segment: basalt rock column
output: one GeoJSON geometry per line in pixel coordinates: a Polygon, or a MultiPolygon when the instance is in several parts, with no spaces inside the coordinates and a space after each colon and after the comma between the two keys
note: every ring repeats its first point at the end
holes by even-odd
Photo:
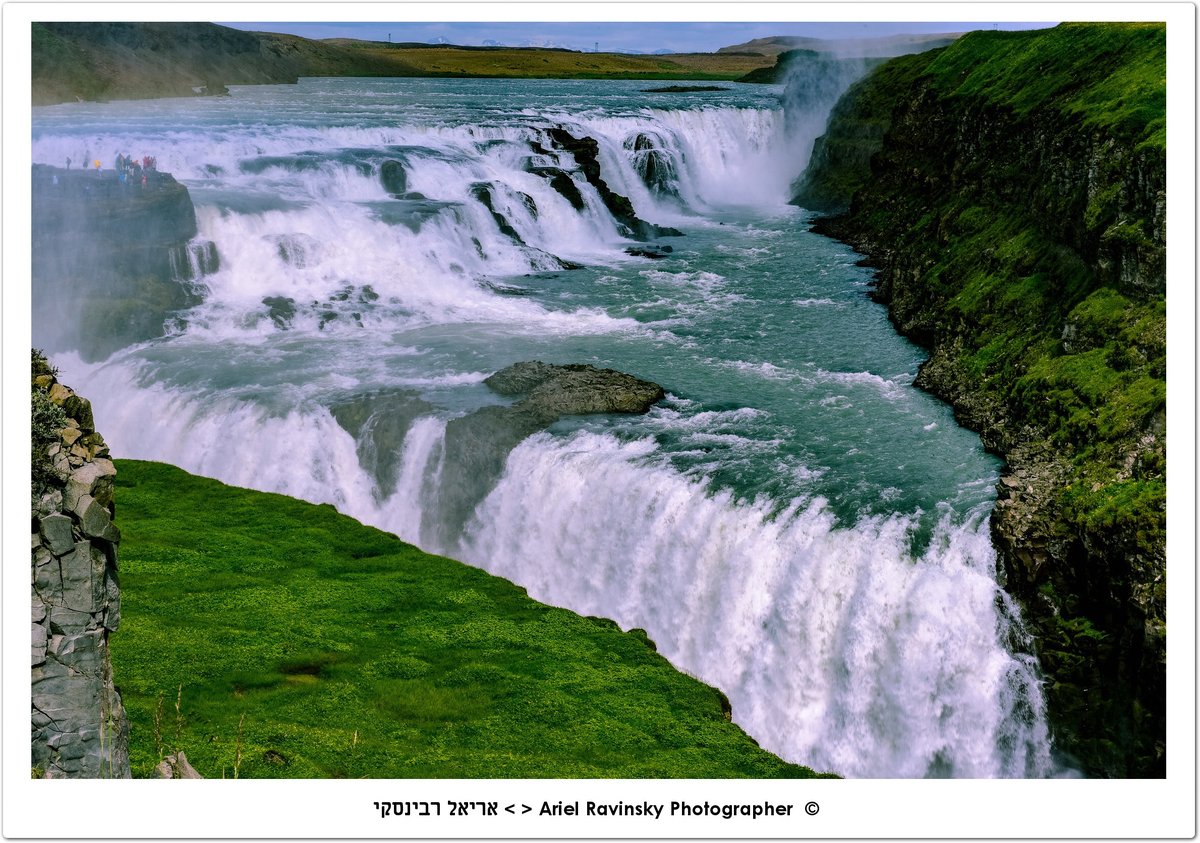
{"type": "Polygon", "coordinates": [[[112,521],[115,470],[102,436],[95,431],[90,403],[59,382],[44,361],[35,355],[33,375],[34,432],[31,535],[31,685],[32,766],[34,775],[49,778],[129,778],[128,727],[120,696],[114,684],[107,640],[120,622],[120,596],[117,579],[117,557],[120,533],[112,521]],[[39,426],[51,435],[39,437],[39,426]]]}

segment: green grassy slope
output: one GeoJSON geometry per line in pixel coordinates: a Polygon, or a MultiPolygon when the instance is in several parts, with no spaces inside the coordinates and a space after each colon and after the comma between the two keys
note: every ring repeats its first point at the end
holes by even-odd
{"type": "Polygon", "coordinates": [[[121,540],[122,625],[111,641],[114,672],[131,721],[131,757],[135,776],[148,775],[163,753],[182,748],[203,776],[278,777],[808,777],[813,771],[783,762],[760,748],[726,717],[720,692],[675,670],[638,631],[622,632],[611,621],[583,617],[530,600],[521,588],[471,567],[426,553],[325,507],[222,485],[166,465],[118,460],[117,501],[121,540]]]}
{"type": "Polygon", "coordinates": [[[43,105],[67,101],[192,96],[194,87],[295,82],[299,76],[652,79],[735,80],[753,69],[773,64],[771,56],[719,54],[632,55],[532,48],[489,48],[385,43],[343,39],[313,40],[285,34],[243,31],[207,23],[34,23],[32,27],[32,65],[33,105],[43,105]]]}
{"type": "Polygon", "coordinates": [[[937,53],[927,69],[933,89],[942,95],[975,98],[1003,105],[1019,116],[1053,109],[1069,116],[1079,116],[1085,128],[1104,131],[1117,138],[1162,149],[1165,145],[1165,27],[1160,24],[1129,24],[1064,24],[1052,29],[1023,32],[979,32],[967,34],[951,49],[937,53]]]}
{"type": "Polygon", "coordinates": [[[205,23],[104,23],[36,22],[32,24],[32,101],[35,106],[78,99],[99,100],[193,95],[193,88],[209,85],[295,82],[298,67],[307,64],[266,50],[261,38],[249,33],[205,23]]]}

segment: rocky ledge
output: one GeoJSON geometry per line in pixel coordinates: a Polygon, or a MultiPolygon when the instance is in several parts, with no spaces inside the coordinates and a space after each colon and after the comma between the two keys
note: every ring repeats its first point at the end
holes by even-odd
{"type": "MultiPolygon", "coordinates": [[[[624,236],[643,241],[658,237],[683,235],[678,229],[653,224],[638,217],[629,198],[612,190],[601,174],[598,142],[593,138],[585,136],[579,139],[563,129],[555,127],[546,130],[546,135],[551,145],[571,154],[587,182],[594,188],[617,223],[619,229],[624,236]]],[[[576,187],[567,184],[554,172],[551,176],[551,185],[560,191],[577,209],[582,207],[582,200],[576,187]]],[[[652,176],[647,185],[654,189],[655,180],[652,176]]]]}
{"type": "Polygon", "coordinates": [[[198,303],[199,297],[189,284],[199,276],[216,270],[218,261],[213,243],[190,242],[197,236],[196,214],[187,188],[167,173],[147,169],[144,184],[134,176],[122,182],[113,170],[84,170],[32,165],[32,285],[34,342],[48,350],[77,350],[86,360],[97,360],[129,344],[161,336],[170,314],[198,303]]]}

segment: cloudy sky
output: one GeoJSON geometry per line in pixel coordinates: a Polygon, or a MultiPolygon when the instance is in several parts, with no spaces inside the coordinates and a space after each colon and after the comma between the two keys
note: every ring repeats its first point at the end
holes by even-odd
{"type": "Polygon", "coordinates": [[[885,23],[846,22],[802,23],[759,22],[657,23],[586,22],[406,23],[329,22],[313,23],[250,22],[223,23],[236,28],[288,33],[315,39],[341,37],[394,42],[445,42],[463,45],[479,45],[490,42],[513,46],[557,46],[580,50],[593,50],[598,41],[600,51],[626,51],[649,52],[665,49],[677,52],[700,51],[707,52],[757,38],[775,35],[798,35],[823,38],[869,38],[905,33],[958,32],[974,29],[1027,29],[1053,25],[1048,23],[976,22],[923,23],[919,22],[885,23]]]}

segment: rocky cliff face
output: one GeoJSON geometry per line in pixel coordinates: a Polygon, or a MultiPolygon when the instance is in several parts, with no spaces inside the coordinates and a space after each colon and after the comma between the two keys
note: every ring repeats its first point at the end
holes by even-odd
{"type": "Polygon", "coordinates": [[[188,284],[198,276],[215,270],[218,260],[212,243],[189,244],[197,233],[195,212],[187,189],[167,173],[147,171],[145,185],[136,177],[122,183],[113,170],[71,170],[35,164],[32,170],[32,278],[34,343],[51,351],[76,350],[88,360],[100,359],[128,344],[163,335],[165,321],[174,312],[196,304],[200,300],[188,284]]]}
{"type": "Polygon", "coordinates": [[[853,244],[879,268],[876,297],[887,304],[896,328],[932,350],[915,383],[952,403],[960,422],[980,432],[985,445],[1008,460],[991,525],[1006,588],[1021,600],[1047,679],[1047,696],[1058,747],[1091,775],[1156,776],[1165,774],[1165,159],[1164,145],[1165,33],[1160,25],[1066,25],[1038,33],[974,33],[942,51],[891,62],[856,86],[837,108],[796,201],[819,209],[849,211],[817,222],[816,228],[853,244]]]}
{"type": "Polygon", "coordinates": [[[34,425],[31,558],[32,595],[31,682],[32,763],[34,776],[50,778],[129,778],[128,723],[113,680],[107,639],[120,623],[120,595],[117,579],[117,560],[120,532],[113,523],[113,482],[116,472],[101,435],[95,431],[90,403],[57,381],[44,359],[35,354],[32,385],[34,425]]]}

